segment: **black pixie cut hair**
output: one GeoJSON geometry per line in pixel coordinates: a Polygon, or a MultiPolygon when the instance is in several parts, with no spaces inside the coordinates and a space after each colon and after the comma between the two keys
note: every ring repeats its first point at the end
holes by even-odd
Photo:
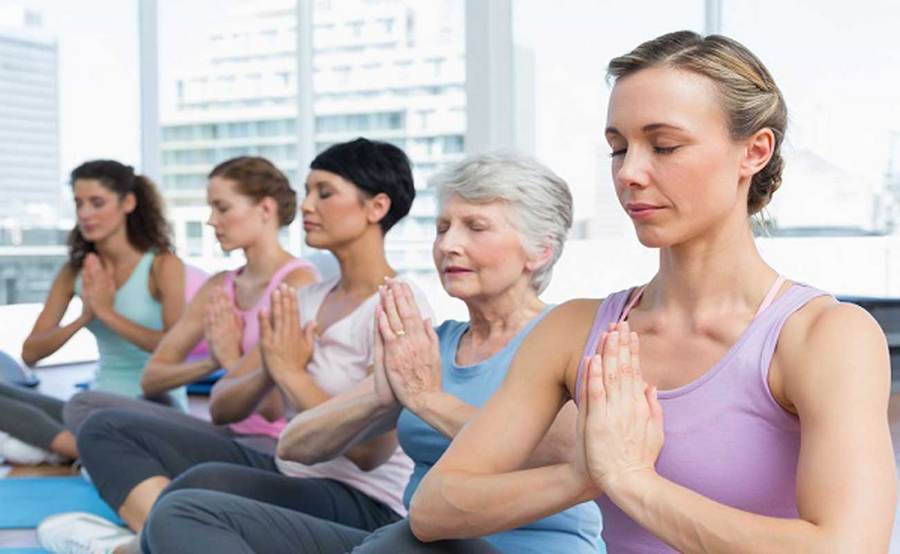
{"type": "Polygon", "coordinates": [[[388,213],[378,222],[384,234],[408,213],[415,197],[415,188],[409,159],[403,150],[389,143],[378,141],[372,141],[361,137],[351,141],[333,145],[322,152],[311,162],[309,169],[327,171],[340,176],[372,196],[383,193],[390,197],[391,203],[388,213]]]}

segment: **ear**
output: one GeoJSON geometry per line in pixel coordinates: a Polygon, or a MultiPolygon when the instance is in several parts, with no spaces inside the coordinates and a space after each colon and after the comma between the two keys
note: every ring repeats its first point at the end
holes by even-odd
{"type": "Polygon", "coordinates": [[[750,178],[764,168],[771,158],[774,152],[775,146],[775,139],[773,131],[769,128],[763,128],[755,133],[746,141],[741,161],[740,176],[750,178]]]}
{"type": "Polygon", "coordinates": [[[261,199],[258,204],[262,212],[264,222],[268,223],[270,221],[274,220],[278,223],[278,205],[274,198],[267,196],[261,199]]]}
{"type": "Polygon", "coordinates": [[[126,214],[130,214],[136,209],[137,205],[137,201],[135,196],[133,192],[129,192],[123,197],[121,202],[124,210],[126,214]]]}
{"type": "Polygon", "coordinates": [[[367,221],[371,224],[377,223],[385,217],[389,211],[391,206],[391,200],[386,193],[378,193],[373,197],[365,201],[367,221]]]}
{"type": "Polygon", "coordinates": [[[546,242],[538,255],[533,255],[529,257],[525,264],[525,268],[531,273],[533,273],[542,267],[544,267],[550,260],[552,256],[552,248],[549,242],[546,242]]]}

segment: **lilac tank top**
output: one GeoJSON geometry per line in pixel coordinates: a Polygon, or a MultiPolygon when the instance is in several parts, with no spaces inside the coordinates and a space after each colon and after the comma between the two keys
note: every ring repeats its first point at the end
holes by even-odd
{"type": "MultiPolygon", "coordinates": [[[[263,293],[253,307],[243,311],[237,307],[235,289],[235,278],[244,268],[227,272],[222,286],[243,320],[243,329],[241,345],[243,354],[249,353],[257,344],[259,339],[259,328],[258,315],[260,310],[269,309],[271,296],[275,289],[289,273],[297,269],[306,269],[312,271],[319,280],[318,272],[311,263],[301,259],[292,259],[279,268],[273,275],[263,293]]],[[[287,423],[284,417],[270,422],[254,411],[247,419],[228,425],[232,432],[243,435],[263,435],[277,439],[287,423]]]]}
{"type": "MultiPolygon", "coordinates": [[[[663,409],[665,441],[655,468],[661,476],[720,503],[745,511],[775,517],[798,518],[796,499],[796,474],[800,445],[800,424],[797,417],[783,409],[774,398],[768,385],[768,371],[781,329],[790,316],[813,299],[829,293],[796,282],[758,314],[726,354],[708,371],[697,380],[675,389],[658,391],[658,398],[663,409]]],[[[604,521],[603,538],[610,552],[660,553],[674,551],[628,516],[605,496],[597,497],[604,521]]],[[[613,293],[599,307],[582,358],[595,351],[599,338],[609,325],[627,315],[626,304],[634,289],[613,293]]],[[[581,384],[583,367],[579,367],[577,383],[581,384]]]]}

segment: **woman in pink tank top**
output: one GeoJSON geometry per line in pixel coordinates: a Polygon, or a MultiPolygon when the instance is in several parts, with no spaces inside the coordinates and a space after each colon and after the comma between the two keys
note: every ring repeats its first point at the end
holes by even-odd
{"type": "MultiPolygon", "coordinates": [[[[226,370],[225,377],[244,374],[260,366],[258,312],[268,308],[271,294],[282,282],[300,288],[318,280],[318,273],[309,262],[295,258],[279,244],[278,232],[296,217],[297,196],[285,175],[267,159],[256,157],[238,157],[223,162],[210,171],[207,192],[211,213],[208,221],[224,251],[242,250],[247,263],[238,270],[221,272],[211,277],[200,287],[182,316],[162,340],[144,369],[141,384],[145,393],[151,395],[196,381],[221,368],[226,370]],[[203,340],[207,343],[208,355],[197,359],[188,355],[203,340]]],[[[126,477],[121,464],[121,443],[134,444],[133,438],[123,438],[121,434],[127,432],[139,437],[164,435],[163,424],[173,424],[196,435],[193,447],[215,439],[239,442],[258,451],[260,456],[273,453],[280,431],[286,424],[280,395],[274,391],[229,426],[207,421],[187,415],[118,405],[87,420],[79,433],[79,447],[84,465],[103,497],[133,529],[140,530],[159,494],[184,467],[176,468],[151,452],[142,452],[138,457],[152,463],[126,477]]],[[[214,457],[214,452],[197,447],[197,451],[177,452],[192,459],[186,465],[199,464],[214,457]]],[[[60,529],[67,529],[71,521],[63,519],[56,522],[60,529]]],[[[52,537],[52,524],[42,533],[52,537]]]]}
{"type": "Polygon", "coordinates": [[[422,540],[483,536],[520,525],[596,497],[604,516],[604,539],[610,552],[716,551],[791,552],[801,551],[886,552],[895,509],[895,468],[887,419],[890,373],[885,337],[870,315],[809,286],[784,281],[758,254],[748,219],[766,205],[781,182],[781,147],[788,117],[782,95],[765,67],[750,51],[731,39],[678,31],[647,42],[609,63],[609,77],[614,81],[606,131],[616,192],[643,245],[659,249],[659,269],[647,286],[614,293],[603,301],[575,300],[557,308],[538,325],[521,348],[501,390],[457,438],[418,488],[410,510],[413,532],[422,540]],[[578,449],[570,464],[520,469],[569,397],[579,402],[578,449]]]}

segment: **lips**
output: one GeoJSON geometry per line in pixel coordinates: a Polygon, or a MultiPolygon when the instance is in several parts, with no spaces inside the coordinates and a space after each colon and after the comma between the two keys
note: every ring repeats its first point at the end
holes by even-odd
{"type": "Polygon", "coordinates": [[[307,231],[321,228],[320,224],[307,221],[303,221],[303,227],[305,231],[307,231]]]}
{"type": "Polygon", "coordinates": [[[473,271],[470,269],[458,266],[449,266],[444,268],[444,274],[455,275],[469,273],[473,271]]]}
{"type": "Polygon", "coordinates": [[[645,203],[627,203],[625,207],[628,214],[635,219],[642,219],[653,215],[663,209],[664,207],[645,203]]]}

